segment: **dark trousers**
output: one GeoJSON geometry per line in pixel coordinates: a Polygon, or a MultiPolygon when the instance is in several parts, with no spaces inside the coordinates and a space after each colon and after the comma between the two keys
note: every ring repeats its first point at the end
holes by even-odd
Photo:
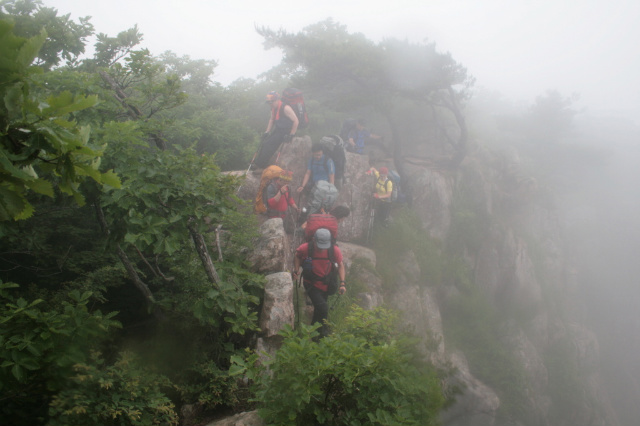
{"type": "Polygon", "coordinates": [[[387,202],[379,200],[377,202],[376,210],[376,214],[375,218],[380,222],[383,223],[387,221],[390,213],[391,207],[391,202],[387,202]]]}
{"type": "Polygon", "coordinates": [[[287,136],[290,132],[290,130],[283,128],[275,128],[273,132],[265,138],[261,145],[260,151],[257,157],[254,162],[257,166],[261,168],[265,168],[269,166],[269,162],[274,153],[276,152],[287,136]]]}
{"type": "Polygon", "coordinates": [[[318,323],[323,324],[319,330],[321,337],[326,337],[329,333],[329,328],[326,322],[328,315],[328,296],[327,292],[321,290],[306,281],[304,285],[306,291],[313,305],[314,309],[311,323],[313,324],[318,323]]]}

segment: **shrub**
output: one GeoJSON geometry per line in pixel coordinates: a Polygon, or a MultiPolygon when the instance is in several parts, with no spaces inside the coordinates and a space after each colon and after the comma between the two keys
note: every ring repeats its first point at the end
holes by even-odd
{"type": "Polygon", "coordinates": [[[51,417],[49,426],[98,425],[132,425],[141,426],[162,424],[167,425],[178,425],[178,417],[174,410],[174,405],[161,391],[162,386],[168,386],[169,382],[166,378],[152,373],[141,367],[131,352],[124,352],[112,366],[105,366],[100,354],[96,352],[92,357],[92,363],[82,363],[75,366],[75,374],[71,379],[73,385],[56,395],[50,405],[49,413],[51,417]]]}
{"type": "Polygon", "coordinates": [[[268,363],[268,374],[264,367],[260,367],[256,376],[256,398],[261,403],[260,414],[269,424],[283,426],[320,424],[325,425],[428,425],[437,424],[438,413],[443,403],[443,396],[435,371],[431,366],[418,361],[405,339],[393,337],[392,314],[382,309],[371,311],[354,308],[353,315],[348,316],[334,334],[315,342],[316,328],[303,326],[297,332],[290,329],[283,331],[284,343],[273,360],[268,363]]]}

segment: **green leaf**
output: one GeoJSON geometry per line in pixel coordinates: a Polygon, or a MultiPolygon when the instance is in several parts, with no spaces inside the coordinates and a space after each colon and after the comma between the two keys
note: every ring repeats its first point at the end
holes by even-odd
{"type": "Polygon", "coordinates": [[[41,194],[46,195],[53,198],[54,194],[53,185],[48,181],[41,179],[37,179],[30,181],[25,181],[25,186],[37,193],[41,194]]]}

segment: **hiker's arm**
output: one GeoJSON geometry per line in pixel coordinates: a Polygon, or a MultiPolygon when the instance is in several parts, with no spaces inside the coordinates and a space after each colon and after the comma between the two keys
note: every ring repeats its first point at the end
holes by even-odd
{"type": "Polygon", "coordinates": [[[340,281],[339,294],[343,294],[346,292],[345,281],[345,276],[346,276],[344,263],[340,262],[338,270],[338,274],[340,278],[340,281]]]}
{"type": "Polygon", "coordinates": [[[265,133],[270,133],[270,132],[272,128],[274,123],[274,119],[273,114],[272,114],[268,123],[268,125],[265,131],[265,133]]]}
{"type": "Polygon", "coordinates": [[[303,180],[301,185],[297,190],[297,192],[302,192],[302,191],[308,182],[310,177],[311,171],[312,170],[308,169],[307,170],[303,178],[303,180]]]}
{"type": "Polygon", "coordinates": [[[291,107],[292,106],[286,105],[284,108],[284,113],[293,123],[290,133],[291,136],[295,135],[296,132],[299,124],[299,121],[295,113],[291,107]]]}

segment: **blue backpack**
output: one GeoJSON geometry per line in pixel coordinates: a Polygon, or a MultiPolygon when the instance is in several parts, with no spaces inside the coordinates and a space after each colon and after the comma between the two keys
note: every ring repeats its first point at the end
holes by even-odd
{"type": "MultiPolygon", "coordinates": [[[[388,176],[390,181],[393,183],[391,198],[391,202],[398,203],[402,203],[406,202],[406,197],[403,193],[401,189],[401,177],[397,172],[393,170],[389,170],[388,176]]],[[[387,187],[388,190],[388,184],[387,187]]]]}

